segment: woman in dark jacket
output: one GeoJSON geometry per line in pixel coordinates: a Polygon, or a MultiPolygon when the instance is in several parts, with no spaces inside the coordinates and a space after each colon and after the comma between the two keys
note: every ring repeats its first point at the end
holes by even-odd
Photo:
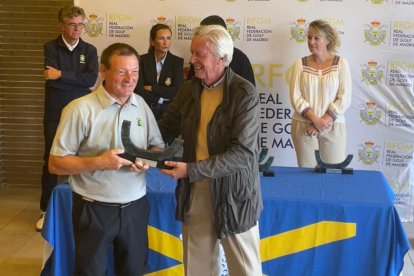
{"type": "Polygon", "coordinates": [[[172,34],[170,27],[164,24],[155,24],[150,31],[150,46],[148,52],[140,57],[140,61],[139,80],[135,92],[144,98],[146,102],[150,107],[156,118],[158,120],[166,109],[169,103],[176,95],[184,80],[183,71],[183,58],[174,55],[169,51],[171,46],[172,34]]]}

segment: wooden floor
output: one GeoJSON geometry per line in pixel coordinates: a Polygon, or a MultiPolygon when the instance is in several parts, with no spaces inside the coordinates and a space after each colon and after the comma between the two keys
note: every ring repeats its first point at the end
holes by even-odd
{"type": "MultiPolygon", "coordinates": [[[[14,188],[6,187],[0,189],[0,276],[38,276],[41,270],[44,246],[44,242],[40,234],[35,231],[35,223],[39,215],[39,207],[40,189],[32,188],[14,188]]],[[[412,248],[405,257],[405,263],[402,276],[414,276],[414,252],[412,248]]],[[[414,223],[406,223],[404,226],[413,246],[414,248],[414,223]]]]}
{"type": "Polygon", "coordinates": [[[40,275],[44,243],[39,232],[35,232],[35,224],[39,215],[39,208],[40,188],[6,188],[0,188],[0,276],[36,276],[40,275]]]}

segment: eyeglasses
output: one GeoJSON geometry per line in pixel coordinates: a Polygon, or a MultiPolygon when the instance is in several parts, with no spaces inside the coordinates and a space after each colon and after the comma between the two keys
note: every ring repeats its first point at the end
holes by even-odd
{"type": "Polygon", "coordinates": [[[68,27],[73,28],[77,28],[75,27],[79,28],[82,28],[86,25],[83,23],[66,23],[65,25],[68,27]]]}

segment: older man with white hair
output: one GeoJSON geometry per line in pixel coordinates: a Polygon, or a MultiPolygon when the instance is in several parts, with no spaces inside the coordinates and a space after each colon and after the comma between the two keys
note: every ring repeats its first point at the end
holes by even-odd
{"type": "Polygon", "coordinates": [[[162,172],[178,180],[176,191],[177,203],[176,218],[182,222],[185,275],[218,275],[220,262],[219,253],[219,240],[223,246],[230,275],[262,275],[259,248],[258,220],[262,209],[262,204],[259,181],[258,159],[259,147],[259,98],[254,86],[248,81],[233,72],[229,67],[233,52],[233,42],[227,31],[220,25],[198,26],[194,32],[191,44],[191,63],[194,67],[195,78],[184,83],[182,87],[159,122],[160,129],[165,141],[171,141],[181,134],[184,141],[184,148],[182,162],[170,161],[164,162],[172,169],[163,169],[162,172]]]}

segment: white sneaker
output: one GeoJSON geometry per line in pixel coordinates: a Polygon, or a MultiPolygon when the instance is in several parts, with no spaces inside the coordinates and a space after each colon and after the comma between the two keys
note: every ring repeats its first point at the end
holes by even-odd
{"type": "Polygon", "coordinates": [[[46,216],[46,212],[41,212],[40,215],[40,217],[36,223],[36,231],[38,232],[42,231],[43,226],[45,217],[46,216]]]}

